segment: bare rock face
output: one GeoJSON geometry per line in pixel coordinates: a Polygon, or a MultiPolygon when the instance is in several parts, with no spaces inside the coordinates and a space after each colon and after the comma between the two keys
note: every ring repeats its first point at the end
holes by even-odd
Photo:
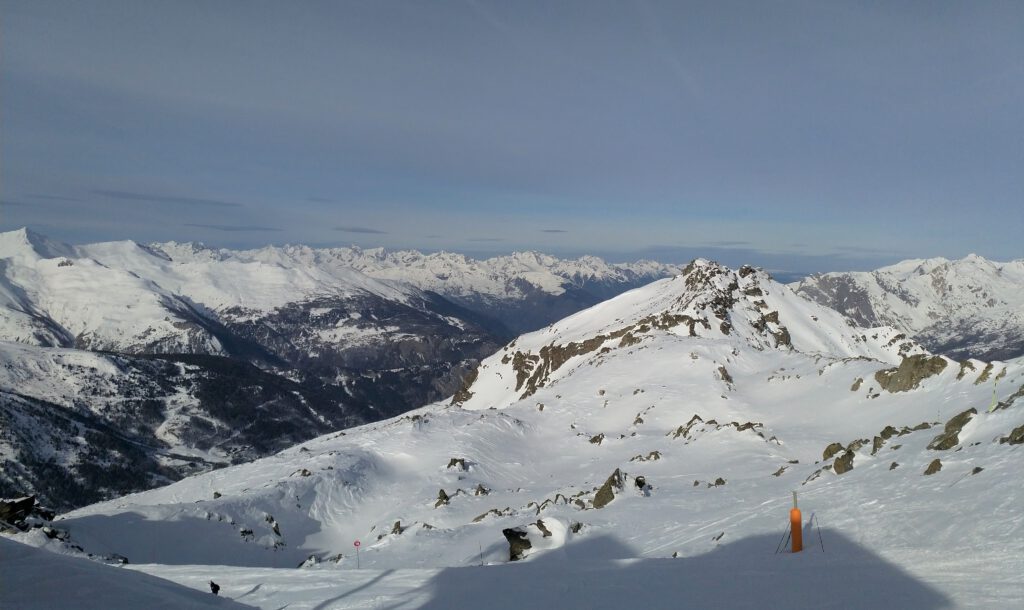
{"type": "Polygon", "coordinates": [[[1000,444],[1009,444],[1011,445],[1024,444],[1024,424],[1012,430],[1008,436],[1000,439],[1000,444]]]}
{"type": "Polygon", "coordinates": [[[844,450],[843,444],[835,442],[828,445],[823,452],[822,457],[823,460],[827,460],[831,458],[835,455],[844,450]]]}
{"type": "Polygon", "coordinates": [[[624,477],[620,470],[616,469],[599,489],[594,498],[593,505],[594,509],[600,509],[607,505],[615,498],[616,492],[621,492],[624,487],[624,477]]]}
{"type": "Polygon", "coordinates": [[[450,498],[448,494],[443,490],[445,489],[440,489],[439,491],[437,500],[435,504],[435,509],[445,505],[449,505],[450,498]]]}
{"type": "Polygon", "coordinates": [[[11,523],[23,520],[31,513],[35,503],[35,496],[29,496],[21,499],[6,501],[0,501],[0,521],[11,523]]]}
{"type": "Polygon", "coordinates": [[[959,443],[958,435],[963,428],[973,417],[977,413],[977,409],[971,408],[957,415],[949,420],[945,425],[944,432],[934,438],[928,446],[928,449],[939,450],[948,450],[955,446],[959,443]]]}
{"type": "Polygon", "coordinates": [[[853,469],[854,451],[846,451],[844,454],[836,458],[833,466],[835,474],[840,475],[853,469]]]}
{"type": "Polygon", "coordinates": [[[929,465],[924,472],[924,475],[930,475],[934,474],[938,472],[942,469],[942,465],[940,459],[934,459],[929,465]]]}
{"type": "Polygon", "coordinates": [[[518,561],[524,558],[527,551],[533,547],[528,537],[528,533],[525,528],[517,527],[503,529],[502,533],[510,545],[510,561],[518,561]]]}
{"type": "Polygon", "coordinates": [[[892,393],[912,390],[917,388],[922,380],[940,373],[947,367],[947,360],[940,356],[915,355],[904,358],[898,368],[881,370],[875,373],[875,378],[881,388],[892,393]]]}

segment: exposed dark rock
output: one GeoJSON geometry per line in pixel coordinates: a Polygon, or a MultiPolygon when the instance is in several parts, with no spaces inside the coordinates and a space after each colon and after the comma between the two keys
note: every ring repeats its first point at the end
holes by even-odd
{"type": "Polygon", "coordinates": [[[448,505],[450,500],[449,496],[442,487],[439,491],[436,503],[435,504],[435,509],[443,505],[448,505]]]}
{"type": "Polygon", "coordinates": [[[905,426],[899,431],[898,436],[902,436],[913,432],[930,429],[932,425],[926,422],[922,422],[912,428],[905,426]]]}
{"type": "Polygon", "coordinates": [[[478,484],[474,491],[474,496],[485,496],[489,494],[490,490],[484,487],[483,484],[478,484]]]}
{"type": "Polygon", "coordinates": [[[1021,385],[1016,392],[1009,396],[1004,400],[999,402],[994,409],[995,411],[1006,409],[1010,407],[1017,399],[1024,397],[1024,385],[1021,385]]]}
{"type": "Polygon", "coordinates": [[[911,390],[917,388],[922,380],[940,373],[947,367],[947,360],[940,356],[915,355],[904,358],[898,368],[881,370],[875,373],[875,378],[882,389],[893,393],[911,390]]]}
{"type": "Polygon", "coordinates": [[[551,537],[552,535],[551,531],[547,528],[543,521],[544,520],[538,520],[535,524],[540,531],[544,537],[551,537]]]}
{"type": "Polygon", "coordinates": [[[0,520],[9,523],[13,523],[21,521],[28,517],[35,505],[36,500],[34,495],[10,501],[0,501],[0,520]]]}
{"type": "Polygon", "coordinates": [[[855,392],[859,390],[863,382],[863,378],[858,377],[854,382],[851,387],[851,391],[855,392]]]}
{"type": "Polygon", "coordinates": [[[391,533],[393,535],[399,535],[404,532],[406,528],[402,527],[400,520],[395,522],[392,528],[391,533]]]}
{"type": "Polygon", "coordinates": [[[838,475],[843,474],[853,469],[853,464],[855,453],[848,450],[840,456],[836,458],[833,464],[834,472],[838,475]]]}
{"type": "Polygon", "coordinates": [[[988,363],[985,368],[979,376],[975,381],[974,384],[977,385],[984,383],[988,380],[994,367],[993,363],[988,363]]]}
{"type": "Polygon", "coordinates": [[[928,466],[924,472],[924,475],[930,475],[934,474],[938,472],[942,469],[942,464],[940,459],[934,459],[928,466]]]}
{"type": "Polygon", "coordinates": [[[695,414],[686,424],[678,428],[671,434],[673,438],[677,438],[681,436],[685,438],[689,438],[689,432],[692,428],[692,427],[698,423],[703,423],[702,419],[699,415],[695,414]]]}
{"type": "Polygon", "coordinates": [[[640,462],[653,461],[661,459],[661,455],[659,451],[655,450],[650,452],[645,456],[641,454],[635,456],[630,459],[630,462],[638,461],[640,462]]]}
{"type": "Polygon", "coordinates": [[[510,561],[518,561],[525,557],[525,552],[532,548],[532,544],[528,538],[528,532],[523,528],[518,527],[514,528],[505,528],[502,532],[509,544],[510,548],[510,561]]]}
{"type": "Polygon", "coordinates": [[[467,374],[459,390],[452,397],[450,404],[455,405],[460,405],[469,400],[474,394],[470,389],[472,385],[477,379],[479,372],[479,366],[476,366],[467,374]]]}
{"type": "Polygon", "coordinates": [[[977,409],[971,408],[951,418],[945,425],[944,432],[934,438],[928,446],[928,449],[937,450],[948,450],[955,446],[959,443],[958,435],[962,429],[973,417],[977,413],[977,409]]]}
{"type": "Polygon", "coordinates": [[[583,528],[585,524],[578,522],[573,522],[570,526],[570,532],[574,534],[578,534],[583,528]]]}
{"type": "Polygon", "coordinates": [[[643,476],[637,476],[634,480],[635,485],[639,490],[644,490],[647,485],[646,478],[643,476]]]}
{"type": "Polygon", "coordinates": [[[895,469],[900,465],[896,462],[892,462],[889,468],[890,471],[895,469]]]}
{"type": "Polygon", "coordinates": [[[734,383],[733,379],[728,371],[725,366],[719,366],[718,370],[721,379],[730,385],[734,383]]]}
{"type": "Polygon", "coordinates": [[[1000,439],[1000,444],[1009,444],[1011,445],[1024,444],[1024,424],[1011,431],[1009,435],[1000,439]]]}
{"type": "Polygon", "coordinates": [[[852,441],[846,448],[848,452],[855,452],[870,442],[868,439],[857,439],[859,440],[852,441]]]}
{"type": "Polygon", "coordinates": [[[957,376],[957,380],[961,380],[966,375],[967,371],[972,371],[976,370],[972,362],[968,360],[966,360],[960,363],[960,369],[957,376]]]}
{"type": "Polygon", "coordinates": [[[488,511],[479,515],[472,520],[472,522],[476,523],[484,520],[487,516],[493,515],[498,517],[507,515],[512,513],[511,509],[507,507],[503,510],[495,509],[491,509],[488,511]]]}
{"type": "Polygon", "coordinates": [[[452,457],[446,467],[449,470],[454,468],[461,471],[468,471],[469,468],[465,459],[463,458],[456,458],[452,457]]]}
{"type": "Polygon", "coordinates": [[[772,472],[772,476],[778,477],[782,475],[787,469],[787,466],[781,466],[778,470],[773,473],[772,472]]]}
{"type": "Polygon", "coordinates": [[[589,439],[589,443],[599,445],[603,442],[605,436],[602,432],[589,439]]]}
{"type": "Polygon", "coordinates": [[[713,484],[709,484],[709,487],[717,487],[726,485],[726,480],[721,477],[717,477],[713,484]]]}
{"type": "Polygon", "coordinates": [[[975,475],[983,471],[985,469],[981,467],[974,467],[971,474],[974,475],[975,475]]]}
{"type": "Polygon", "coordinates": [[[823,452],[822,457],[823,460],[827,460],[829,459],[844,449],[843,445],[837,442],[833,442],[827,446],[823,452]]]}
{"type": "Polygon", "coordinates": [[[602,508],[610,503],[615,497],[616,492],[621,492],[624,487],[624,477],[619,469],[616,469],[599,489],[594,497],[593,506],[596,510],[602,508]]]}

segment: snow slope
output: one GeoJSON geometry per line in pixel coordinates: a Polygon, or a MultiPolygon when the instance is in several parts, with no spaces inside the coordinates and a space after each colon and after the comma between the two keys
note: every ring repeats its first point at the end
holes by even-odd
{"type": "Polygon", "coordinates": [[[67,608],[104,610],[136,608],[178,610],[185,608],[208,608],[239,609],[252,607],[173,583],[166,580],[137,572],[104,565],[81,558],[68,557],[49,553],[0,537],[0,607],[21,610],[67,608]]]}
{"type": "Polygon", "coordinates": [[[1024,360],[964,365],[929,355],[891,329],[856,329],[834,312],[802,299],[756,269],[731,270],[698,260],[682,276],[638,289],[517,340],[481,364],[475,380],[453,398],[400,417],[321,437],[272,456],[68,513],[54,522],[74,543],[97,555],[122,554],[136,569],[201,589],[209,577],[223,583],[227,595],[264,608],[481,607],[680,607],[1012,607],[1024,603],[1024,509],[1019,497],[1024,438],[1024,360]],[[800,492],[806,554],[779,553],[793,490],[800,492]],[[510,564],[505,528],[523,528],[533,545],[523,562],[510,564]],[[358,560],[352,545],[363,541],[358,560]]]}
{"type": "Polygon", "coordinates": [[[791,285],[801,295],[838,310],[858,324],[865,326],[890,325],[912,336],[934,352],[960,359],[971,357],[984,359],[1009,358],[1024,355],[1024,260],[1000,263],[972,254],[963,259],[950,261],[942,258],[904,261],[872,272],[821,273],[791,285]]]}

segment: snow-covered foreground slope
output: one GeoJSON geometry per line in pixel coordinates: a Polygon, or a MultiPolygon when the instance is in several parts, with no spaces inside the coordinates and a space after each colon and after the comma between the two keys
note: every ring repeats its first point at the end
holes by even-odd
{"type": "MultiPolygon", "coordinates": [[[[261,460],[208,473],[158,489],[73,511],[53,523],[76,545],[99,556],[121,554],[137,569],[203,590],[211,578],[233,599],[266,608],[479,607],[680,607],[1010,607],[1024,603],[1024,504],[1020,500],[1024,436],[1024,361],[959,364],[923,353],[890,329],[853,329],[835,312],[807,302],[752,268],[733,271],[699,260],[684,275],[631,292],[518,340],[482,363],[475,380],[449,404],[436,404],[391,420],[321,437],[261,460]],[[793,489],[800,493],[806,553],[780,553],[793,489]],[[532,545],[524,562],[510,563],[505,528],[521,528],[532,545]]],[[[62,545],[31,533],[26,540],[61,551],[62,545]]]]}
{"type": "Polygon", "coordinates": [[[234,610],[253,607],[224,598],[202,593],[166,580],[127,570],[120,570],[84,559],[59,556],[8,540],[0,537],[0,607],[12,609],[42,609],[75,608],[81,610],[159,609],[178,610],[185,608],[220,608],[234,610]]]}
{"type": "Polygon", "coordinates": [[[962,259],[950,261],[942,258],[906,261],[871,272],[828,273],[813,276],[791,285],[799,294],[840,311],[858,324],[866,326],[890,325],[912,336],[934,352],[957,358],[1005,359],[1024,355],[1024,259],[1004,263],[989,261],[975,254],[962,259]]]}

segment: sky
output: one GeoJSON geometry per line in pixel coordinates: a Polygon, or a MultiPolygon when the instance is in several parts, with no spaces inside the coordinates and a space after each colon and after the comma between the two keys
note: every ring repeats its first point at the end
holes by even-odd
{"type": "Polygon", "coordinates": [[[43,0],[0,0],[0,231],[25,226],[70,244],[121,239],[197,241],[231,248],[290,243],[457,251],[480,256],[530,248],[568,257],[591,253],[618,261],[642,258],[682,263],[696,256],[790,271],[869,269],[907,258],[960,257],[972,252],[997,260],[1024,258],[1024,2],[654,1],[312,1],[208,0],[67,2],[43,0]]]}

